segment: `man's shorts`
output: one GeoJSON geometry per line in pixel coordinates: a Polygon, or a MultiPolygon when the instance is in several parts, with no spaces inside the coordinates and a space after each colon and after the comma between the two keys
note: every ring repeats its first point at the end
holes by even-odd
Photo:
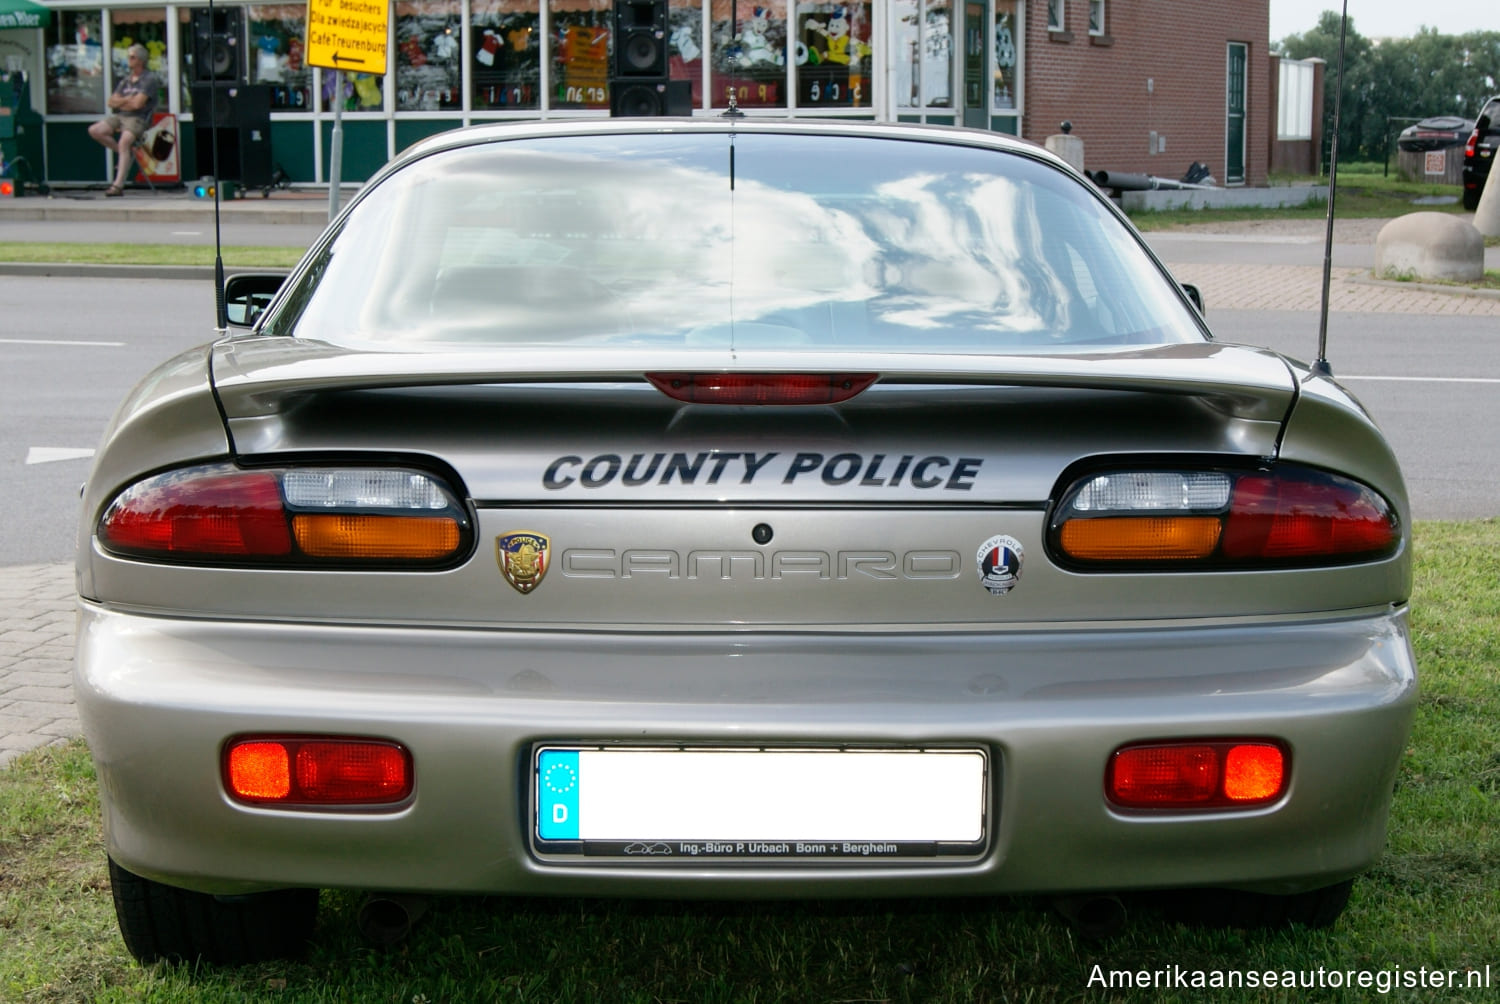
{"type": "Polygon", "coordinates": [[[108,113],[104,120],[113,132],[118,133],[128,131],[138,138],[144,135],[151,125],[145,117],[133,115],[125,115],[114,113],[108,113]]]}

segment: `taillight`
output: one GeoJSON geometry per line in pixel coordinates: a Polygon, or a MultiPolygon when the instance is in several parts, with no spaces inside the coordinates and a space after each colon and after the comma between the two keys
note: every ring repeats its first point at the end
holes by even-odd
{"type": "Polygon", "coordinates": [[[1472,158],[1476,155],[1478,142],[1480,133],[1477,126],[1471,133],[1466,142],[1465,147],[1465,158],[1472,158]]]}
{"type": "Polygon", "coordinates": [[[443,565],[459,557],[470,541],[470,519],[452,491],[435,476],[420,471],[391,468],[317,467],[244,470],[230,465],[209,465],[168,472],[144,479],[121,492],[107,508],[96,529],[100,545],[111,553],[135,558],[215,564],[299,565],[443,565]]]}
{"type": "Polygon", "coordinates": [[[263,805],[328,806],[379,805],[405,801],[415,788],[412,756],[404,746],[387,740],[315,736],[279,737],[242,736],[226,744],[222,766],[225,789],[235,801],[263,805]]]}
{"type": "Polygon", "coordinates": [[[1263,806],[1281,797],[1288,783],[1287,756],[1279,743],[1262,741],[1204,741],[1140,744],[1123,747],[1112,755],[1106,769],[1105,788],[1108,799],[1118,806],[1133,809],[1188,809],[1263,806]]]}
{"type": "Polygon", "coordinates": [[[1131,469],[1092,473],[1075,481],[1064,491],[1050,523],[1049,544],[1060,563],[1079,567],[1248,568],[1284,565],[1335,564],[1374,560],[1393,555],[1401,544],[1400,521],[1388,502],[1370,487],[1340,475],[1280,464],[1268,471],[1131,469]]]}
{"type": "Polygon", "coordinates": [[[647,373],[646,378],[660,391],[673,399],[687,403],[733,405],[827,405],[849,400],[869,387],[877,378],[878,374],[647,373]]]}

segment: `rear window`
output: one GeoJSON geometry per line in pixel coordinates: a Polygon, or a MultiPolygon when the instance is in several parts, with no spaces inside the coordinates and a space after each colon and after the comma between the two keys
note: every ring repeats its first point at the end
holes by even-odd
{"type": "Polygon", "coordinates": [[[1200,341],[1202,333],[1172,287],[1125,226],[1075,179],[1022,155],[929,142],[759,133],[663,133],[514,140],[450,150],[415,161],[366,194],[267,329],[347,345],[434,349],[484,346],[826,348],[924,352],[1005,352],[1200,341]]]}

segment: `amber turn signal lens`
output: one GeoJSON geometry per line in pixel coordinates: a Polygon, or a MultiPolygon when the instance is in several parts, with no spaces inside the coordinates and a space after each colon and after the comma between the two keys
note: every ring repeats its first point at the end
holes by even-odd
{"type": "Polygon", "coordinates": [[[237,798],[256,801],[285,799],[291,791],[291,775],[289,751],[281,742],[251,741],[238,744],[230,748],[227,760],[228,787],[237,798]]]}
{"type": "Polygon", "coordinates": [[[1276,797],[1284,786],[1284,758],[1281,750],[1272,744],[1241,744],[1228,749],[1225,759],[1224,793],[1226,797],[1235,802],[1262,801],[1276,797]]]}
{"type": "Polygon", "coordinates": [[[298,514],[293,517],[293,533],[298,545],[305,554],[315,557],[373,559],[435,560],[451,556],[460,544],[461,532],[456,520],[446,517],[310,514],[298,514]]]}
{"type": "Polygon", "coordinates": [[[1213,554],[1218,544],[1223,522],[1216,516],[1166,516],[1162,517],[1108,517],[1073,519],[1062,526],[1059,541],[1067,556],[1080,560],[1146,561],[1202,559],[1213,554]]]}

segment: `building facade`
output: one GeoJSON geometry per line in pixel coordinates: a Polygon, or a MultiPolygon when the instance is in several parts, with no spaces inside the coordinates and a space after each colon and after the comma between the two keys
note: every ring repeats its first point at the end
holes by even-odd
{"type": "MultiPolygon", "coordinates": [[[[1066,120],[1085,145],[1086,167],[1177,177],[1195,161],[1206,163],[1221,184],[1264,184],[1269,154],[1270,102],[1267,0],[627,0],[660,5],[668,40],[665,70],[697,116],[721,114],[731,102],[748,115],[855,118],[965,126],[1015,134],[1041,142],[1066,120]]],[[[132,43],[144,44],[164,85],[158,110],[175,114],[182,177],[196,178],[194,86],[203,84],[222,51],[209,49],[205,30],[233,40],[228,80],[269,89],[272,159],[295,182],[327,183],[335,103],[342,104],[342,181],[362,182],[397,152],[429,134],[478,122],[607,116],[611,109],[616,0],[390,0],[386,75],[343,74],[306,65],[306,4],[216,4],[217,21],[207,22],[202,4],[120,3],[105,7],[87,0],[46,0],[54,21],[45,29],[0,32],[0,71],[29,74],[33,104],[45,119],[46,179],[53,183],[103,182],[108,176],[107,153],[87,137],[132,43]]]]}

